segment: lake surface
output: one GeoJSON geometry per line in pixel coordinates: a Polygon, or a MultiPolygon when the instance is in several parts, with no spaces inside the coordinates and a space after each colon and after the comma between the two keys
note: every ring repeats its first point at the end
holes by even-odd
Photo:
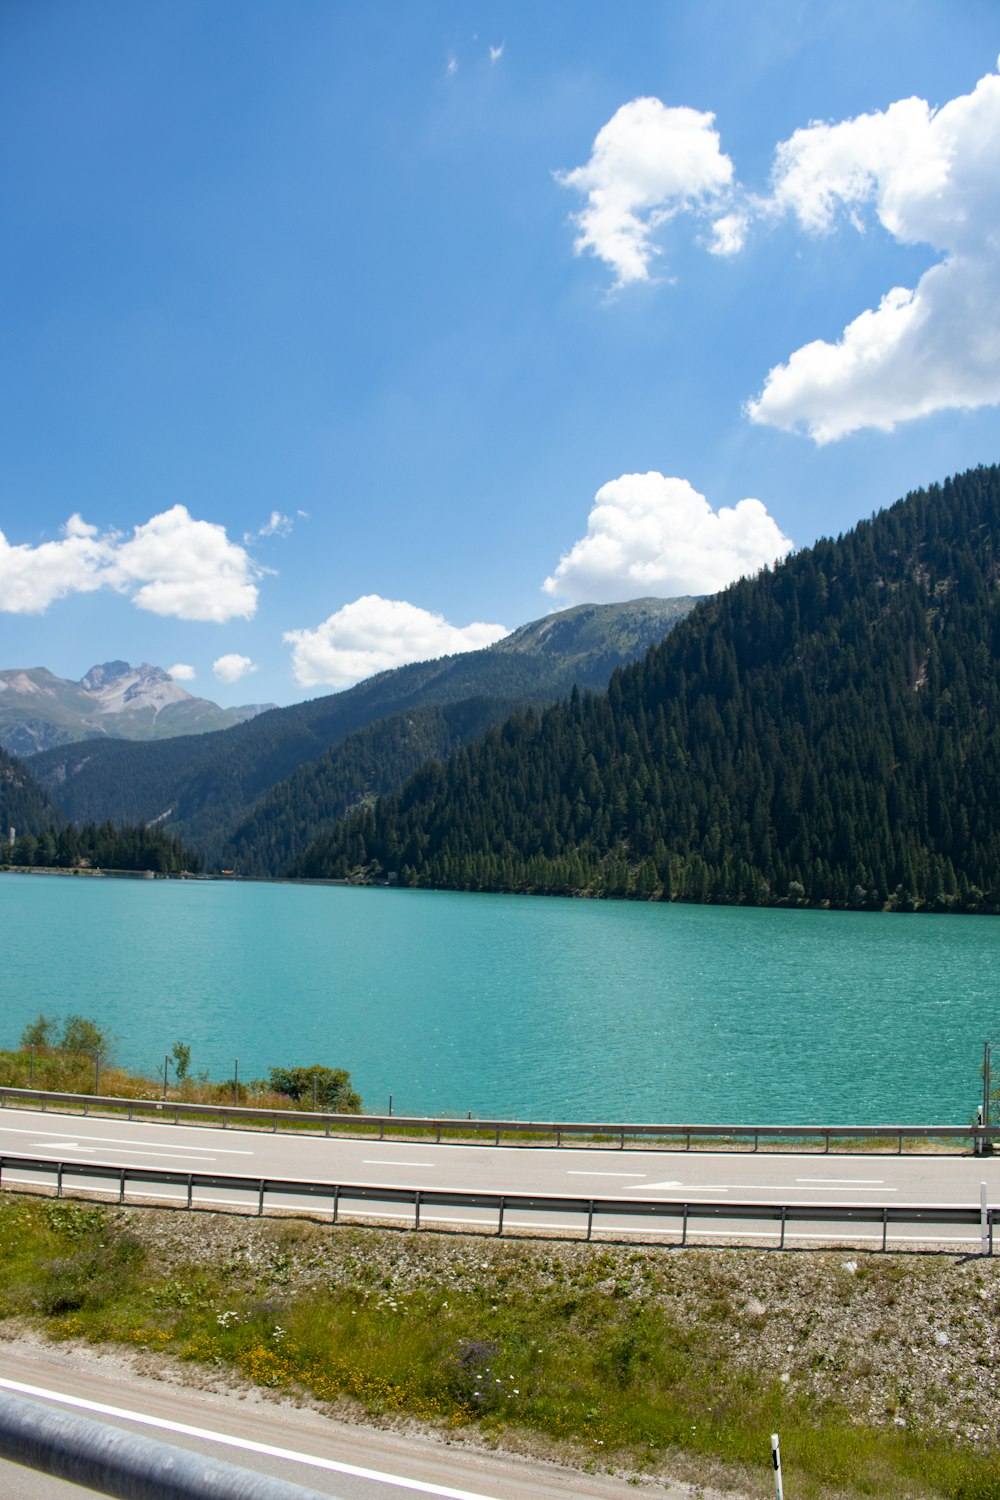
{"type": "Polygon", "coordinates": [[[24,1025],[39,1013],[88,1015],[119,1036],[117,1060],[152,1071],[177,1039],[192,1046],[192,1070],[230,1077],[237,1057],[241,1079],[265,1075],[271,1065],[321,1063],[349,1068],[369,1110],[397,1112],[714,1123],[967,1123],[980,1097],[983,1040],[1000,1037],[1000,918],[716,908],[393,890],[2,875],[0,879],[0,1045],[15,1046],[24,1025]]]}

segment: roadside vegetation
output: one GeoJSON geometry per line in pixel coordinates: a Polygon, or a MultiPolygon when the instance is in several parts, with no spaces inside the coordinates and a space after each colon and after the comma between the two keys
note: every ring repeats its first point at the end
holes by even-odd
{"type": "Polygon", "coordinates": [[[113,1065],[116,1038],[107,1028],[84,1016],[71,1015],[59,1019],[42,1013],[23,1030],[18,1049],[0,1050],[0,1086],[80,1094],[101,1094],[123,1099],[166,1100],[199,1104],[236,1104],[268,1109],[328,1111],[332,1113],[360,1114],[363,1100],[353,1088],[348,1070],[320,1065],[272,1067],[264,1079],[212,1081],[206,1072],[191,1074],[191,1047],[182,1041],[175,1042],[154,1078],[113,1065]]]}
{"type": "Polygon", "coordinates": [[[196,1218],[158,1209],[124,1209],[10,1193],[0,1198],[0,1337],[33,1327],[53,1337],[141,1350],[144,1363],[179,1361],[186,1384],[242,1380],[349,1418],[395,1425],[408,1418],[448,1434],[649,1478],[671,1476],[760,1496],[773,1493],[768,1434],[780,1431],[788,1497],[939,1497],[943,1500],[1000,1500],[996,1324],[1000,1313],[1000,1264],[976,1258],[710,1249],[670,1252],[647,1247],[512,1241],[200,1213],[196,1218]]]}

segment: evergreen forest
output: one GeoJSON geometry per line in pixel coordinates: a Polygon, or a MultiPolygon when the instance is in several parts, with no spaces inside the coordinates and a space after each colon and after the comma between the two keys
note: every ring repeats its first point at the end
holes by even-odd
{"type": "Polygon", "coordinates": [[[615,671],[607,693],[579,692],[553,708],[521,711],[442,763],[427,764],[398,791],[350,814],[304,852],[290,873],[309,878],[397,879],[407,885],[726,903],[808,905],[868,909],[1000,912],[1000,467],[983,467],[913,494],[835,539],[825,540],[701,603],[643,660],[615,671]]]}

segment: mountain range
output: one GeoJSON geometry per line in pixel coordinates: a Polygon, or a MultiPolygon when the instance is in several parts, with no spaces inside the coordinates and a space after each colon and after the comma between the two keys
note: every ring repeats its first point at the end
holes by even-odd
{"type": "Polygon", "coordinates": [[[209,700],[191,695],[162,668],[143,663],[139,668],[120,660],[93,666],[78,682],[64,679],[44,668],[0,670],[0,747],[22,758],[56,746],[98,738],[148,741],[227,729],[251,718],[273,705],[251,705],[225,710],[209,700]]]}
{"type": "Polygon", "coordinates": [[[285,708],[271,709],[227,730],[140,743],[103,739],[57,746],[31,756],[30,772],[73,823],[158,823],[199,851],[209,866],[235,867],[244,873],[279,874],[331,823],[351,807],[401,786],[408,775],[430,758],[445,756],[505,719],[514,708],[553,703],[573,688],[603,690],[615,668],[638,658],[683,618],[697,601],[686,599],[643,599],[624,604],[579,606],[529,623],[491,647],[386,671],[345,691],[285,708]]]}

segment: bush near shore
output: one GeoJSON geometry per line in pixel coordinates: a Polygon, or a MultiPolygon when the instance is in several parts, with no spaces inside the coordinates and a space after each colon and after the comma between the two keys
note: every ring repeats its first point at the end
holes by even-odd
{"type": "Polygon", "coordinates": [[[727,1249],[668,1251],[648,1247],[516,1241],[198,1213],[115,1208],[11,1194],[0,1199],[0,1333],[35,1326],[54,1338],[89,1340],[183,1361],[188,1383],[230,1377],[315,1403],[339,1416],[393,1424],[408,1418],[448,1433],[650,1478],[673,1477],[762,1497],[773,1493],[768,1434],[781,1433],[786,1492],[797,1500],[894,1496],[946,1500],[1000,1500],[998,1359],[995,1332],[1000,1309],[1000,1264],[976,1258],[727,1249]]]}

